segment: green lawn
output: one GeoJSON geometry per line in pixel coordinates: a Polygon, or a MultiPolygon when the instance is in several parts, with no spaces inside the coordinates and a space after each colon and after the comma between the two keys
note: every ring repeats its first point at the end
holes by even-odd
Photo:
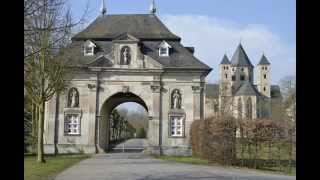
{"type": "Polygon", "coordinates": [[[52,177],[63,170],[77,163],[82,160],[87,158],[91,156],[87,155],[84,155],[80,154],[82,155],[65,155],[47,156],[45,157],[46,161],[46,163],[42,164],[38,164],[36,161],[36,156],[25,156],[24,159],[24,179],[27,180],[46,180],[52,177]]]}
{"type": "Polygon", "coordinates": [[[203,159],[195,157],[184,157],[168,156],[154,156],[158,159],[177,162],[183,163],[194,164],[207,165],[209,164],[208,160],[203,159]]]}
{"type": "MultiPolygon", "coordinates": [[[[207,165],[211,165],[208,160],[203,159],[196,157],[185,157],[167,156],[155,156],[155,158],[163,160],[171,161],[175,162],[192,164],[207,165]]],[[[289,172],[287,168],[288,167],[274,167],[266,168],[262,167],[259,169],[253,169],[244,167],[236,166],[230,166],[225,168],[232,168],[243,169],[247,169],[265,172],[268,173],[281,174],[294,176],[296,173],[295,167],[289,172]]]]}

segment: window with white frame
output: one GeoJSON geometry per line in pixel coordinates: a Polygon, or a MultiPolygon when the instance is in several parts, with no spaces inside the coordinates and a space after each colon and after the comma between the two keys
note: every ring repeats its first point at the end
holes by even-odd
{"type": "Polygon", "coordinates": [[[168,54],[168,48],[162,47],[162,49],[161,47],[159,51],[161,52],[159,52],[160,54],[158,55],[163,56],[167,56],[168,54]]]}
{"type": "Polygon", "coordinates": [[[80,118],[79,114],[67,114],[65,117],[65,134],[68,135],[80,135],[80,118]]]}
{"type": "Polygon", "coordinates": [[[162,41],[160,45],[159,46],[159,56],[169,56],[169,52],[170,54],[169,49],[170,47],[171,49],[170,43],[169,45],[166,41],[162,41]]]}
{"type": "Polygon", "coordinates": [[[85,55],[93,55],[94,50],[93,47],[88,46],[86,47],[85,48],[85,55]]]}
{"type": "Polygon", "coordinates": [[[90,56],[94,55],[94,49],[96,46],[94,43],[89,40],[87,40],[84,44],[84,55],[86,56],[90,56]]]}
{"type": "Polygon", "coordinates": [[[183,137],[184,133],[184,116],[170,116],[171,134],[172,137],[183,137]]]}

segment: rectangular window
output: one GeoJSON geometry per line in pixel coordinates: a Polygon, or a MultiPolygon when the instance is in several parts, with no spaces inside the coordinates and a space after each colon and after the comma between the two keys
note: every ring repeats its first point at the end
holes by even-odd
{"type": "Polygon", "coordinates": [[[160,50],[160,56],[167,56],[168,54],[167,50],[169,49],[166,48],[160,48],[159,52],[160,50]]]}
{"type": "Polygon", "coordinates": [[[232,77],[232,81],[236,81],[236,76],[234,74],[232,77]]]}
{"type": "Polygon", "coordinates": [[[174,137],[183,137],[184,131],[184,117],[182,116],[171,116],[170,118],[171,136],[174,137]]]}
{"type": "Polygon", "coordinates": [[[93,55],[93,47],[91,47],[87,46],[86,48],[85,46],[85,55],[93,55]]]}
{"type": "Polygon", "coordinates": [[[65,134],[68,135],[80,135],[80,121],[79,114],[67,114],[65,117],[65,134]]]}
{"type": "Polygon", "coordinates": [[[241,75],[240,78],[241,81],[244,81],[245,80],[245,76],[243,75],[241,75]]]}

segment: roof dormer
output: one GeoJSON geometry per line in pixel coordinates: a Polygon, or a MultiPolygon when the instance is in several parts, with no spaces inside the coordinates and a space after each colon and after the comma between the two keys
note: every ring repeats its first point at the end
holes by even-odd
{"type": "Polygon", "coordinates": [[[169,56],[170,50],[170,48],[172,48],[166,41],[162,41],[159,45],[159,56],[164,57],[165,57],[169,56]]]}
{"type": "Polygon", "coordinates": [[[85,41],[84,46],[84,56],[92,56],[94,55],[94,51],[97,46],[92,42],[92,41],[89,40],[85,41]]]}

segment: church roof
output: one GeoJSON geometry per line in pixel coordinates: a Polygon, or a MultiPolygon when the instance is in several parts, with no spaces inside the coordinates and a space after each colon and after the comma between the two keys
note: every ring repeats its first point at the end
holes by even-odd
{"type": "Polygon", "coordinates": [[[270,65],[270,63],[267,59],[264,54],[263,54],[261,58],[259,63],[257,64],[260,65],[270,65]]]}
{"type": "Polygon", "coordinates": [[[246,53],[241,44],[242,43],[240,43],[237,48],[235,52],[232,57],[231,62],[233,66],[248,66],[253,67],[253,66],[248,57],[246,53]]]}
{"type": "Polygon", "coordinates": [[[209,98],[218,98],[219,96],[219,84],[207,84],[205,85],[205,89],[206,97],[209,98]]]}
{"type": "Polygon", "coordinates": [[[226,54],[223,56],[223,58],[220,64],[223,65],[231,64],[231,63],[228,58],[226,54]]]}
{"type": "Polygon", "coordinates": [[[101,39],[112,39],[124,33],[128,33],[140,39],[151,39],[156,40],[154,39],[169,40],[180,40],[180,38],[171,32],[169,30],[158,18],[155,14],[116,14],[114,15],[105,15],[97,17],[88,27],[79,33],[72,37],[72,40],[101,39]]]}
{"type": "Polygon", "coordinates": [[[250,82],[246,81],[248,82],[244,82],[244,85],[243,83],[237,91],[236,90],[235,96],[259,96],[260,94],[254,85],[253,86],[250,82]]]}

